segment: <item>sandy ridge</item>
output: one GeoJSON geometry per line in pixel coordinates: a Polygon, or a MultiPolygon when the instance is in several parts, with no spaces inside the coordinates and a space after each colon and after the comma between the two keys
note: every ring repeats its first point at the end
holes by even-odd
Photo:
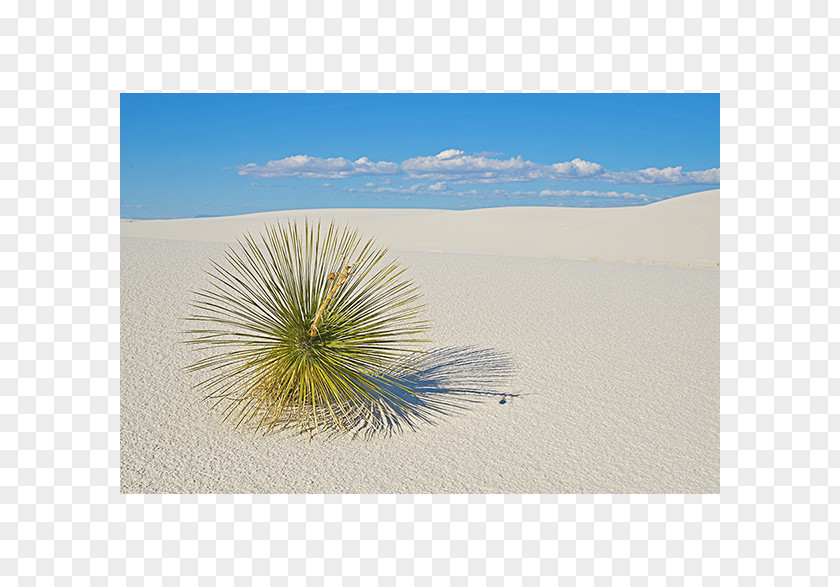
{"type": "Polygon", "coordinates": [[[379,241],[398,251],[469,253],[634,263],[703,268],[717,268],[719,264],[719,242],[720,190],[710,190],[638,207],[604,208],[509,207],[459,211],[419,209],[335,209],[280,211],[225,217],[165,220],[123,221],[121,225],[122,236],[175,239],[209,242],[233,242],[245,232],[259,232],[266,223],[289,219],[331,219],[357,227],[363,234],[375,234],[379,241]]]}

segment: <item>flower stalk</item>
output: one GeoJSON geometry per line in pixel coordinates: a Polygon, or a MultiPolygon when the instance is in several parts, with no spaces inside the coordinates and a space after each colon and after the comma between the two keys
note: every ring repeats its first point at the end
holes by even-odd
{"type": "MultiPolygon", "coordinates": [[[[318,326],[320,325],[323,315],[323,313],[332,298],[341,285],[345,282],[349,274],[352,265],[346,265],[343,272],[339,274],[338,279],[319,308],[316,314],[309,331],[310,338],[313,338],[318,335],[318,326]]],[[[335,273],[330,273],[328,278],[331,282],[336,278],[335,273]]]]}

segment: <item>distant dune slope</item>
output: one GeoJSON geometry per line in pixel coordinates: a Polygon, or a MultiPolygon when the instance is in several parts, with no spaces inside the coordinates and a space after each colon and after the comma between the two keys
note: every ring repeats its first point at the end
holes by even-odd
{"type": "Polygon", "coordinates": [[[614,208],[509,207],[459,211],[419,209],[332,209],[281,211],[227,217],[121,222],[121,232],[124,236],[219,242],[233,242],[245,232],[257,232],[267,223],[288,218],[334,220],[349,224],[395,250],[487,254],[668,265],[685,267],[716,268],[719,262],[720,190],[711,190],[682,196],[645,206],[614,208]]]}

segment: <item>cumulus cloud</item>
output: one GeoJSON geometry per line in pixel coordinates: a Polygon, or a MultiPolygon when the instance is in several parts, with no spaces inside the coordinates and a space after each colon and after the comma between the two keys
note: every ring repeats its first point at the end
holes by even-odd
{"type": "Polygon", "coordinates": [[[354,188],[345,188],[345,191],[352,193],[355,197],[360,193],[368,193],[384,198],[407,196],[412,199],[426,197],[438,197],[443,196],[454,199],[482,201],[485,205],[501,202],[508,202],[516,200],[541,200],[546,204],[559,206],[564,205],[579,205],[581,200],[587,200],[588,205],[603,206],[631,206],[647,204],[664,198],[638,193],[611,191],[579,190],[510,191],[503,189],[486,190],[480,191],[474,188],[467,190],[455,190],[445,187],[437,188],[445,182],[440,182],[432,185],[418,184],[402,187],[385,186],[354,188]]]}
{"type": "Polygon", "coordinates": [[[433,180],[447,180],[459,182],[521,181],[540,178],[542,165],[524,159],[520,156],[508,159],[498,159],[480,155],[471,155],[456,149],[448,149],[432,156],[422,156],[408,159],[402,162],[401,168],[412,177],[421,177],[433,180]]]}
{"type": "Polygon", "coordinates": [[[606,171],[600,164],[577,158],[570,161],[544,165],[527,160],[520,156],[507,159],[494,158],[485,153],[472,155],[456,149],[447,149],[433,156],[423,156],[404,160],[401,166],[403,170],[411,176],[439,180],[447,180],[453,183],[484,183],[526,181],[541,179],[592,179],[606,171]]]}
{"type": "Polygon", "coordinates": [[[365,157],[352,161],[342,157],[334,158],[327,158],[313,157],[306,155],[297,155],[282,159],[269,161],[264,166],[253,163],[237,167],[239,175],[266,178],[304,178],[339,179],[356,176],[381,175],[392,175],[401,173],[399,165],[395,163],[384,161],[374,162],[365,157]]]}
{"type": "Polygon", "coordinates": [[[589,179],[604,173],[604,169],[600,164],[583,160],[576,157],[573,161],[557,163],[547,166],[548,173],[554,178],[561,179],[589,179]]]}
{"type": "Polygon", "coordinates": [[[372,161],[366,157],[350,160],[342,157],[326,158],[300,155],[269,161],[263,165],[252,163],[236,167],[240,175],[256,178],[306,178],[339,179],[361,176],[378,176],[381,186],[390,183],[390,176],[403,175],[405,179],[434,181],[427,190],[442,192],[448,189],[447,184],[476,184],[531,181],[540,179],[566,181],[600,181],[619,184],[710,185],[720,184],[720,169],[716,168],[699,171],[684,171],[682,166],[659,168],[652,167],[634,171],[609,171],[598,163],[577,158],[570,161],[542,164],[527,160],[520,156],[504,159],[487,152],[472,154],[456,149],[446,149],[435,155],[409,158],[400,163],[388,161],[372,161]]]}
{"type": "Polygon", "coordinates": [[[659,169],[653,167],[635,171],[619,172],[607,172],[599,179],[611,183],[636,184],[661,184],[670,185],[679,184],[702,185],[715,185],[720,183],[720,168],[714,168],[701,171],[684,172],[682,166],[676,166],[659,169]]]}
{"type": "Polygon", "coordinates": [[[462,197],[479,196],[483,197],[490,194],[487,192],[480,192],[474,188],[469,190],[463,191],[452,190],[446,187],[442,182],[430,185],[422,184],[415,184],[405,187],[381,186],[377,187],[345,188],[345,191],[353,193],[392,194],[409,194],[413,196],[451,196],[462,197]]]}
{"type": "Polygon", "coordinates": [[[586,197],[609,198],[636,199],[645,200],[649,198],[646,194],[637,194],[629,192],[620,192],[612,191],[606,192],[590,190],[550,190],[546,189],[539,192],[539,196],[544,197],[586,197]]]}

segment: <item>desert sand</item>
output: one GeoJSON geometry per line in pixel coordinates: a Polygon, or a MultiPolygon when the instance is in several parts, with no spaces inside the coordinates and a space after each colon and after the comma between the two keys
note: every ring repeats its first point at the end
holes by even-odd
{"type": "Polygon", "coordinates": [[[502,208],[464,211],[371,209],[289,211],[219,218],[121,222],[121,491],[134,493],[718,493],[719,487],[719,190],[711,190],[641,207],[604,209],[502,208]],[[386,246],[421,287],[433,328],[425,367],[429,382],[421,390],[442,410],[429,422],[373,435],[320,434],[311,439],[291,431],[256,436],[222,421],[193,387],[202,376],[182,370],[196,357],[183,340],[192,292],[207,285],[205,272],[244,231],[257,232],[268,222],[290,218],[346,222],[386,246]]]}

